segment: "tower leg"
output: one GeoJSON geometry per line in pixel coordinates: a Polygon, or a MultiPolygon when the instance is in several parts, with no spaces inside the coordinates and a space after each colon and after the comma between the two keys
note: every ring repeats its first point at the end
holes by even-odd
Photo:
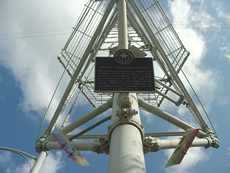
{"type": "Polygon", "coordinates": [[[45,160],[46,160],[47,156],[47,152],[42,151],[39,156],[35,163],[34,164],[30,172],[31,173],[40,173],[40,171],[45,160]]]}
{"type": "MultiPolygon", "coordinates": [[[[145,173],[145,166],[143,149],[142,136],[143,134],[141,130],[141,123],[138,104],[137,97],[135,93],[115,93],[113,97],[113,108],[112,106],[113,111],[112,120],[113,124],[111,128],[109,159],[109,173],[145,173]],[[129,110],[125,113],[124,110],[129,110]]],[[[128,36],[127,15],[126,0],[119,0],[118,4],[119,16],[119,49],[128,49],[128,36]]]]}

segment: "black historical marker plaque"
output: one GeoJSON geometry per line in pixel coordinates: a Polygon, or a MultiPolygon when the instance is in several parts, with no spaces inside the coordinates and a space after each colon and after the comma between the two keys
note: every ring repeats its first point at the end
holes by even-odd
{"type": "Polygon", "coordinates": [[[149,92],[154,91],[154,78],[153,65],[152,58],[132,58],[134,59],[128,61],[128,63],[124,61],[124,59],[120,60],[120,57],[111,58],[107,57],[97,57],[96,59],[95,70],[95,91],[98,92],[127,92],[131,91],[140,92],[149,92]]]}

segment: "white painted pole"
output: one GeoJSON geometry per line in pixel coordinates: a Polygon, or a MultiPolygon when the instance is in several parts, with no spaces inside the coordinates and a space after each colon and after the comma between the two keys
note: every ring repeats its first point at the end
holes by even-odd
{"type": "Polygon", "coordinates": [[[40,172],[42,167],[42,166],[44,163],[47,157],[47,152],[42,151],[39,155],[38,159],[37,159],[32,168],[30,172],[31,173],[42,173],[40,172]]]}
{"type": "MultiPolygon", "coordinates": [[[[117,125],[112,132],[110,140],[109,163],[109,173],[145,173],[145,166],[143,150],[142,135],[138,127],[123,121],[124,124],[119,124],[122,114],[118,114],[121,112],[121,107],[125,104],[130,103],[130,109],[138,112],[133,115],[128,115],[130,122],[136,122],[137,126],[141,126],[141,122],[139,112],[138,102],[137,97],[135,93],[115,93],[113,99],[113,105],[112,109],[113,113],[112,118],[113,126],[117,124],[117,125]]],[[[118,0],[119,19],[119,23],[118,27],[119,33],[119,49],[128,49],[128,33],[126,0],[118,0]]]]}
{"type": "Polygon", "coordinates": [[[128,28],[127,15],[127,11],[126,0],[118,0],[118,14],[119,12],[118,17],[119,22],[118,25],[118,33],[119,48],[122,49],[128,49],[128,28]]]}

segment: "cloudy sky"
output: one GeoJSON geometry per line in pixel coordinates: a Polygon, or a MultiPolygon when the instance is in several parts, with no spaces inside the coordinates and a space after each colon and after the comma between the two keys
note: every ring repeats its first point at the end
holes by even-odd
{"type": "MultiPolygon", "coordinates": [[[[22,0],[18,1],[8,0],[0,0],[0,104],[1,113],[0,130],[0,146],[5,146],[18,148],[36,154],[34,150],[34,143],[39,133],[41,117],[47,105],[63,69],[57,60],[57,56],[64,45],[76,22],[85,1],[83,0],[69,0],[68,3],[63,0],[44,0],[36,1],[22,0]]],[[[221,141],[221,146],[218,150],[212,149],[208,150],[204,149],[200,149],[192,150],[186,157],[182,165],[168,170],[163,168],[168,156],[168,152],[159,152],[146,155],[146,166],[148,172],[159,172],[163,173],[167,172],[176,171],[179,173],[190,173],[213,172],[218,170],[222,173],[228,173],[230,169],[230,148],[229,129],[230,117],[228,116],[230,100],[230,78],[228,77],[230,64],[230,10],[230,2],[227,0],[161,0],[174,26],[185,46],[189,50],[191,54],[184,68],[201,99],[204,102],[213,121],[221,141]]],[[[88,153],[84,153],[91,164],[87,168],[82,168],[77,166],[66,158],[61,152],[56,153],[51,153],[42,172],[52,173],[93,172],[107,172],[107,156],[88,153]]],[[[23,160],[8,152],[0,152],[0,173],[27,173],[33,162],[23,160]]],[[[144,121],[148,131],[152,126],[156,125],[156,122],[149,121],[144,121]]],[[[78,110],[85,112],[87,108],[81,106],[78,110]]],[[[178,110],[179,113],[183,114],[183,110],[178,110]]]]}

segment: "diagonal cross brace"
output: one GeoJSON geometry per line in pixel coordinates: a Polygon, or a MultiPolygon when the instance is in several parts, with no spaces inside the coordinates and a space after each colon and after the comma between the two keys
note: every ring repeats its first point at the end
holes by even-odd
{"type": "MultiPolygon", "coordinates": [[[[192,129],[195,127],[193,127],[189,124],[174,116],[168,113],[163,111],[158,108],[148,104],[149,103],[145,103],[143,100],[139,99],[138,100],[139,106],[143,108],[145,110],[171,123],[184,130],[192,129]]],[[[205,132],[201,131],[199,131],[199,136],[207,136],[205,132]]]]}
{"type": "Polygon", "coordinates": [[[67,126],[62,129],[62,131],[65,135],[66,134],[72,131],[77,128],[83,124],[87,122],[93,118],[94,118],[107,110],[112,107],[112,99],[108,100],[107,102],[100,106],[96,108],[92,111],[83,116],[79,119],[67,126]]]}

